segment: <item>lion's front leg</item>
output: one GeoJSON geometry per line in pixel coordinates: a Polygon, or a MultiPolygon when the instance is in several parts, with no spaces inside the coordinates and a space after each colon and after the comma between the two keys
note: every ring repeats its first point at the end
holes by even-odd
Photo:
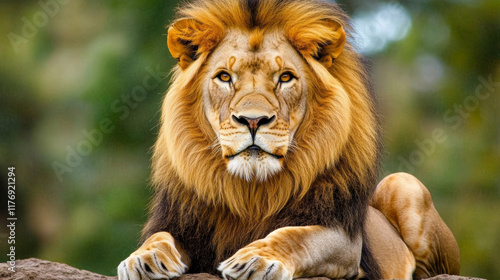
{"type": "Polygon", "coordinates": [[[219,269],[225,279],[253,279],[286,280],[300,277],[313,276],[324,276],[332,278],[351,278],[358,275],[361,256],[362,239],[361,235],[353,241],[346,233],[339,229],[332,229],[320,226],[307,226],[303,227],[285,227],[274,231],[264,238],[256,241],[241,249],[230,258],[220,264],[219,269]]]}
{"type": "Polygon", "coordinates": [[[121,262],[118,268],[118,277],[120,280],[151,279],[171,279],[180,276],[187,271],[190,261],[188,256],[174,239],[168,232],[159,232],[154,234],[144,242],[142,246],[130,255],[128,258],[121,262]]]}

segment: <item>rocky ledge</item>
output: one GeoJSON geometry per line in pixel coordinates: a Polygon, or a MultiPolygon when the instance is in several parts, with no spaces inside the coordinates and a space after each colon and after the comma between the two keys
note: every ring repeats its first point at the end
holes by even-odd
{"type": "MultiPolygon", "coordinates": [[[[80,280],[93,279],[116,280],[117,276],[106,276],[88,271],[75,268],[65,264],[47,261],[34,258],[30,258],[31,259],[17,260],[16,263],[15,272],[8,270],[9,267],[8,263],[0,263],[0,279],[9,280],[23,280],[28,279],[39,280],[80,280]]],[[[219,277],[207,274],[189,274],[181,277],[179,280],[222,280],[219,277]]],[[[428,279],[431,280],[484,280],[484,279],[460,276],[444,275],[440,275],[428,279]]],[[[328,278],[322,277],[318,277],[314,278],[302,278],[305,280],[328,280],[328,278]]]]}

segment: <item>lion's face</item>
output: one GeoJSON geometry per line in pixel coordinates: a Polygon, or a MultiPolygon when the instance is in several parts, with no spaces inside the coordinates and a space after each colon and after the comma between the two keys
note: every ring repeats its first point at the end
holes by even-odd
{"type": "Polygon", "coordinates": [[[294,134],[303,119],[306,108],[307,94],[307,87],[304,69],[305,61],[288,42],[283,34],[277,31],[263,34],[256,32],[251,33],[231,29],[207,61],[205,75],[206,82],[203,86],[203,102],[207,118],[217,136],[214,145],[220,147],[229,172],[247,180],[264,180],[280,170],[292,143],[294,134]]]}

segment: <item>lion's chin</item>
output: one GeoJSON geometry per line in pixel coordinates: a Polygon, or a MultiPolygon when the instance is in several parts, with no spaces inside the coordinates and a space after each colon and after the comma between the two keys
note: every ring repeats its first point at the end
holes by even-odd
{"type": "Polygon", "coordinates": [[[265,181],[274,174],[280,171],[282,167],[279,159],[277,158],[262,152],[257,155],[252,153],[244,152],[233,157],[228,161],[227,165],[227,169],[230,173],[234,175],[242,178],[248,181],[256,180],[261,181],[265,181]]]}

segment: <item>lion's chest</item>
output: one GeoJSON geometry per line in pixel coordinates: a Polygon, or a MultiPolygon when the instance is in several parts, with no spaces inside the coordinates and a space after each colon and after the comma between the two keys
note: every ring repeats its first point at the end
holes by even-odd
{"type": "Polygon", "coordinates": [[[299,202],[293,200],[280,211],[270,218],[266,219],[248,219],[240,218],[221,209],[212,208],[197,213],[204,213],[193,216],[187,215],[181,215],[175,220],[170,221],[170,225],[166,230],[172,233],[175,237],[190,254],[192,261],[191,273],[202,272],[217,273],[216,268],[220,263],[228,258],[238,250],[256,240],[263,238],[273,230],[288,226],[297,226],[320,225],[330,227],[340,224],[333,214],[334,208],[333,197],[325,194],[323,189],[321,196],[313,190],[299,202]]]}

